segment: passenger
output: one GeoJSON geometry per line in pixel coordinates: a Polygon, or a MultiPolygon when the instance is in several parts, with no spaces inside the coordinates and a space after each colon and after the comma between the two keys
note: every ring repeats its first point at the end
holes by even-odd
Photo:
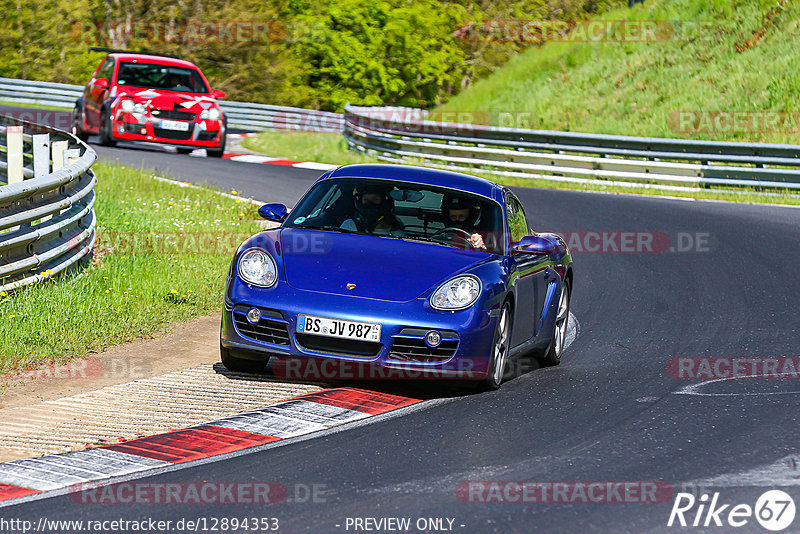
{"type": "Polygon", "coordinates": [[[380,235],[390,235],[396,237],[405,237],[406,233],[401,222],[394,216],[394,201],[390,195],[391,187],[370,184],[357,187],[353,192],[355,215],[341,224],[342,229],[380,235]]]}
{"type": "MultiPolygon", "coordinates": [[[[445,227],[456,228],[462,230],[470,235],[467,241],[471,247],[477,250],[487,250],[483,236],[477,232],[475,226],[480,216],[480,207],[475,202],[460,196],[444,195],[441,208],[443,220],[445,227]]],[[[453,240],[458,240],[460,235],[456,234],[453,240]]]]}

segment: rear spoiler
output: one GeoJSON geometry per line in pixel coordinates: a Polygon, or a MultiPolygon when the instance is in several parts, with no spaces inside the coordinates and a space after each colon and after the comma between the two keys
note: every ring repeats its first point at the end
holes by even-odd
{"type": "Polygon", "coordinates": [[[106,48],[90,47],[89,50],[91,52],[114,53],[119,53],[134,54],[154,56],[162,57],[166,57],[176,59],[181,59],[180,56],[165,54],[146,52],[115,49],[106,48]]]}

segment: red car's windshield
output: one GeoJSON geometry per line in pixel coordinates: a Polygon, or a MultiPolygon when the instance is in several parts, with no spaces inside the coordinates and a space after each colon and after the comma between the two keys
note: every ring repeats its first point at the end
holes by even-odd
{"type": "Polygon", "coordinates": [[[195,69],[154,64],[128,62],[120,64],[117,80],[118,85],[193,93],[209,93],[209,89],[199,72],[195,69]]]}

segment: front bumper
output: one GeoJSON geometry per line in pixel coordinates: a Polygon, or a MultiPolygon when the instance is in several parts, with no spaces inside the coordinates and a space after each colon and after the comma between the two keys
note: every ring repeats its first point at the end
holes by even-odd
{"type": "Polygon", "coordinates": [[[192,121],[179,121],[188,123],[188,131],[158,129],[158,119],[148,116],[119,111],[114,118],[112,126],[112,138],[119,140],[153,142],[179,146],[216,149],[220,147],[225,129],[223,120],[213,121],[208,120],[192,121]]]}
{"type": "Polygon", "coordinates": [[[281,356],[287,360],[277,365],[273,362],[273,371],[288,378],[312,379],[361,378],[449,378],[478,380],[487,376],[497,317],[496,311],[473,308],[452,312],[435,311],[424,297],[408,302],[391,302],[293,289],[281,280],[271,289],[250,287],[234,277],[227,288],[221,327],[221,347],[254,359],[281,356]],[[348,352],[348,343],[315,343],[332,339],[313,335],[314,341],[297,332],[298,314],[305,314],[381,324],[380,347],[348,352]],[[441,350],[432,358],[421,356],[424,350],[407,352],[409,346],[426,347],[421,343],[429,330],[437,330],[442,336],[441,350]],[[264,335],[255,335],[247,326],[245,314],[252,306],[261,310],[264,335]]]}

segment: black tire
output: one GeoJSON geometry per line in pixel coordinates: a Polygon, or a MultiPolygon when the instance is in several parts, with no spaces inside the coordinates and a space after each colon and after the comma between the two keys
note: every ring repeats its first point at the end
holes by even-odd
{"type": "Polygon", "coordinates": [[[219,158],[223,156],[225,148],[226,142],[226,134],[223,134],[221,140],[219,148],[215,149],[206,149],[207,155],[208,157],[219,158]]]}
{"type": "Polygon", "coordinates": [[[99,132],[99,143],[104,146],[115,146],[116,142],[112,136],[112,130],[113,126],[111,122],[111,118],[107,110],[104,110],[101,115],[101,124],[99,132]]]}
{"type": "Polygon", "coordinates": [[[496,390],[500,387],[506,372],[509,360],[511,333],[513,326],[513,318],[509,302],[505,302],[502,308],[497,323],[491,349],[491,354],[488,373],[485,379],[478,383],[478,389],[482,391],[487,391],[496,390]],[[498,356],[502,356],[502,369],[498,371],[498,356]],[[501,342],[501,336],[505,338],[502,347],[498,347],[498,343],[501,342]],[[503,318],[505,314],[505,324],[503,324],[503,318]],[[504,332],[500,332],[502,328],[506,328],[504,332]]]}
{"type": "Polygon", "coordinates": [[[253,373],[258,373],[264,370],[268,361],[268,358],[260,359],[251,359],[239,357],[237,352],[232,354],[230,350],[220,346],[220,350],[221,362],[228,370],[236,372],[253,373]]]}
{"type": "Polygon", "coordinates": [[[559,298],[559,305],[556,312],[557,314],[554,326],[553,340],[547,350],[541,358],[541,362],[543,366],[555,366],[560,363],[564,348],[564,341],[566,338],[566,334],[569,318],[569,312],[571,296],[571,288],[568,281],[564,283],[564,288],[562,294],[559,298]],[[561,300],[564,295],[566,296],[566,308],[562,312],[561,300]],[[564,336],[558,344],[556,337],[560,335],[564,336]],[[562,330],[559,331],[560,321],[564,321],[561,326],[562,330]]]}
{"type": "Polygon", "coordinates": [[[194,149],[195,148],[189,147],[177,147],[177,152],[180,154],[190,154],[194,149]]]}
{"type": "Polygon", "coordinates": [[[82,141],[87,141],[89,136],[82,128],[82,120],[81,115],[80,108],[78,103],[76,103],[73,113],[72,120],[71,133],[82,141]]]}

